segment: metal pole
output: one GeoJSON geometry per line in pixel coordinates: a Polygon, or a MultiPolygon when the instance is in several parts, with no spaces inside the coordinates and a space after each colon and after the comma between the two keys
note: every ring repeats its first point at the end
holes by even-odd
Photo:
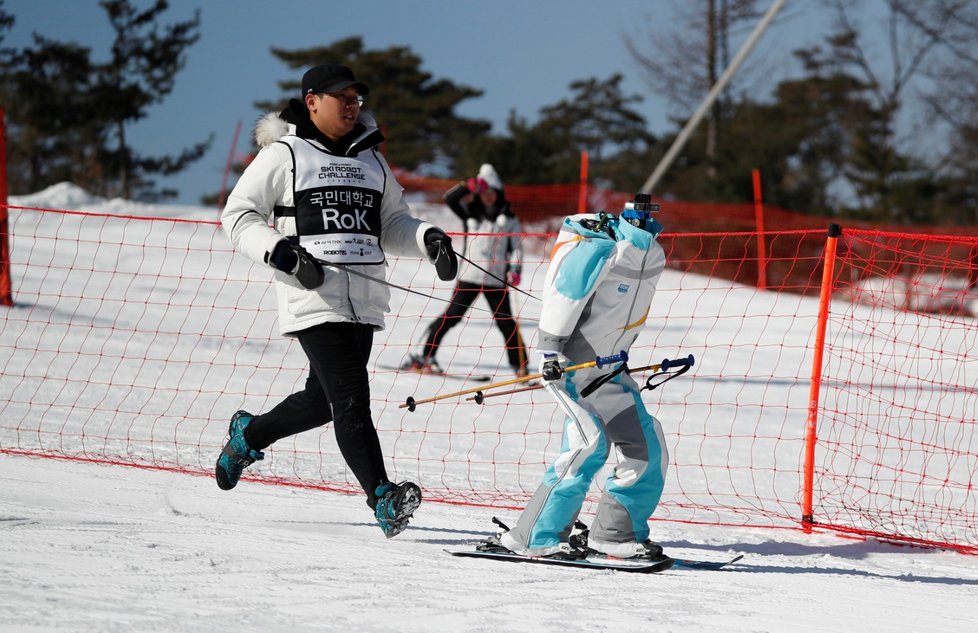
{"type": "Polygon", "coordinates": [[[663,175],[687,141],[692,132],[712,105],[743,61],[752,49],[779,10],[780,10],[787,0],[775,0],[730,64],[712,88],[703,102],[687,123],[650,176],[640,189],[641,193],[651,193],[663,175]]]}

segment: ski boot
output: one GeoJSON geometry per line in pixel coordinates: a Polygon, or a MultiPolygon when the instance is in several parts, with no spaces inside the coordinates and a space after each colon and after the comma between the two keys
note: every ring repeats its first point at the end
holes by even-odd
{"type": "MultiPolygon", "coordinates": [[[[546,553],[536,554],[529,550],[519,548],[515,549],[508,547],[505,536],[509,529],[504,523],[494,516],[493,520],[503,531],[485,539],[475,548],[479,551],[516,554],[523,556],[538,556],[544,558],[564,560],[579,560],[586,557],[588,551],[577,547],[569,542],[561,542],[552,548],[545,548],[546,553]]],[[[515,543],[515,539],[509,538],[509,540],[515,543]]]]}
{"type": "Polygon", "coordinates": [[[610,558],[647,561],[654,562],[665,560],[670,558],[664,554],[661,546],[647,539],[641,542],[630,542],[620,543],[606,542],[590,539],[587,552],[610,558]]]}
{"type": "Polygon", "coordinates": [[[510,528],[499,519],[494,516],[491,521],[498,526],[502,531],[483,539],[476,547],[477,551],[504,553],[515,553],[501,544],[500,538],[504,532],[508,532],[510,528]]]}
{"type": "Polygon", "coordinates": [[[574,526],[579,531],[569,537],[569,543],[574,547],[586,551],[588,555],[594,555],[609,558],[632,559],[637,560],[660,561],[668,558],[663,552],[662,547],[647,539],[640,543],[631,542],[623,543],[615,543],[592,540],[589,536],[589,527],[580,520],[576,520],[574,526]]]}

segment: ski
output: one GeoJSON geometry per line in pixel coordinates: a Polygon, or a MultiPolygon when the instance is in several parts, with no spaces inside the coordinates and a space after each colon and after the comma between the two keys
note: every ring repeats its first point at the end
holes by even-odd
{"type": "Polygon", "coordinates": [[[658,573],[672,568],[675,562],[672,558],[654,562],[633,560],[596,558],[572,559],[562,559],[542,557],[535,557],[506,552],[496,552],[473,550],[445,550],[453,556],[478,558],[519,563],[531,563],[558,566],[573,567],[594,570],[608,570],[632,573],[658,573]]]}
{"type": "Polygon", "coordinates": [[[474,382],[490,382],[493,376],[481,374],[473,374],[451,373],[440,371],[426,371],[422,372],[393,366],[377,365],[377,369],[388,371],[395,371],[401,373],[437,377],[455,380],[474,382]]]}
{"type": "Polygon", "coordinates": [[[587,558],[570,560],[526,556],[509,552],[495,552],[475,550],[445,550],[451,555],[461,557],[483,558],[522,563],[534,563],[594,569],[599,569],[638,573],[658,573],[669,569],[690,570],[720,570],[742,559],[744,555],[738,555],[731,559],[720,561],[711,561],[681,558],[668,558],[662,561],[651,562],[637,560],[617,559],[591,555],[587,558]]]}
{"type": "Polygon", "coordinates": [[[712,561],[698,560],[679,558],[675,559],[674,569],[719,570],[742,559],[744,555],[738,555],[731,559],[723,561],[712,561]]]}

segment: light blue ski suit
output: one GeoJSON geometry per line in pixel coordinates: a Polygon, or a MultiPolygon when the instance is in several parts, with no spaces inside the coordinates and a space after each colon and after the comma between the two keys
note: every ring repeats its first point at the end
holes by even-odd
{"type": "MultiPolygon", "coordinates": [[[[580,394],[593,380],[615,369],[617,365],[566,372],[556,381],[547,382],[547,388],[567,415],[560,453],[546,471],[542,481],[514,528],[502,535],[502,543],[511,550],[536,556],[555,552],[560,541],[566,541],[595,475],[612,454],[615,466],[608,477],[591,529],[591,539],[614,543],[643,542],[649,535],[648,521],[661,497],[669,458],[660,424],[645,408],[636,381],[624,371],[583,398],[580,394]]],[[[571,366],[629,350],[647,319],[657,284],[665,265],[664,251],[654,238],[662,228],[655,223],[652,233],[612,217],[600,230],[595,230],[596,214],[581,214],[565,218],[547,272],[537,347],[541,353],[557,352],[567,359],[560,366],[571,366]]]]}

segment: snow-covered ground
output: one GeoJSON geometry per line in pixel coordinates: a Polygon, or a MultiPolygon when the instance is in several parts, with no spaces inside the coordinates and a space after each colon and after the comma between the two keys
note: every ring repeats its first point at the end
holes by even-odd
{"type": "Polygon", "coordinates": [[[491,510],[425,503],[406,533],[386,541],[359,497],[245,483],[230,493],[220,491],[212,480],[173,473],[2,455],[0,463],[0,618],[2,631],[220,631],[485,631],[654,631],[936,633],[975,631],[978,623],[978,561],[960,554],[782,531],[699,527],[667,523],[655,524],[654,535],[670,552],[720,559],[736,551],[746,557],[728,572],[672,571],[652,576],[501,563],[451,557],[443,550],[467,547],[489,533],[491,510]]]}
{"type": "MultiPolygon", "coordinates": [[[[423,504],[409,530],[391,541],[382,537],[361,497],[245,481],[232,492],[221,492],[210,477],[0,453],[0,630],[5,631],[599,631],[838,631],[935,633],[978,630],[978,556],[780,529],[733,528],[655,521],[652,536],[672,554],[717,560],[744,553],[743,561],[721,572],[675,570],[652,576],[511,564],[450,557],[443,550],[469,547],[490,532],[492,515],[513,522],[515,511],[431,503],[423,504]]],[[[10,202],[14,204],[194,219],[217,219],[214,211],[90,199],[68,185],[10,202]]],[[[226,402],[194,401],[204,412],[182,427],[195,442],[177,444],[200,455],[176,455],[181,465],[211,464],[222,441],[226,402]]],[[[419,446],[399,444],[387,450],[398,473],[419,477],[423,487],[440,483],[410,458],[436,447],[421,436],[419,446]]],[[[308,473],[288,449],[256,465],[256,472],[324,476],[318,463],[308,473]]],[[[386,362],[395,363],[417,332],[391,330],[378,337],[386,362]]],[[[791,376],[805,355],[784,359],[805,346],[808,332],[764,368],[773,375],[791,376]]],[[[760,472],[774,472],[775,451],[765,445],[729,453],[728,459],[747,459],[760,472]]],[[[383,372],[376,373],[376,391],[386,395],[380,417],[390,421],[403,398],[383,372]]],[[[500,407],[472,410],[447,406],[459,425],[471,414],[484,426],[498,423],[500,407]]],[[[766,387],[803,409],[808,387],[787,381],[766,387]]],[[[738,316],[757,309],[775,323],[779,313],[752,294],[736,306],[738,316]]],[[[732,335],[712,329],[704,346],[747,335],[750,329],[737,319],[732,335]]],[[[315,458],[321,441],[312,433],[289,447],[315,458]]],[[[734,348],[724,359],[729,372],[739,356],[734,348]]],[[[519,485],[532,487],[537,469],[530,471],[519,485]]],[[[12,381],[0,374],[0,389],[13,389],[12,381]]],[[[138,432],[125,450],[139,452],[138,432]]],[[[727,396],[718,383],[710,393],[722,400],[727,396]]],[[[237,362],[251,362],[246,350],[237,350],[237,362]]],[[[535,397],[538,413],[546,408],[546,396],[535,397]]],[[[796,482],[780,475],[789,495],[796,482]]],[[[703,417],[724,415],[719,404],[703,417]]]]}

